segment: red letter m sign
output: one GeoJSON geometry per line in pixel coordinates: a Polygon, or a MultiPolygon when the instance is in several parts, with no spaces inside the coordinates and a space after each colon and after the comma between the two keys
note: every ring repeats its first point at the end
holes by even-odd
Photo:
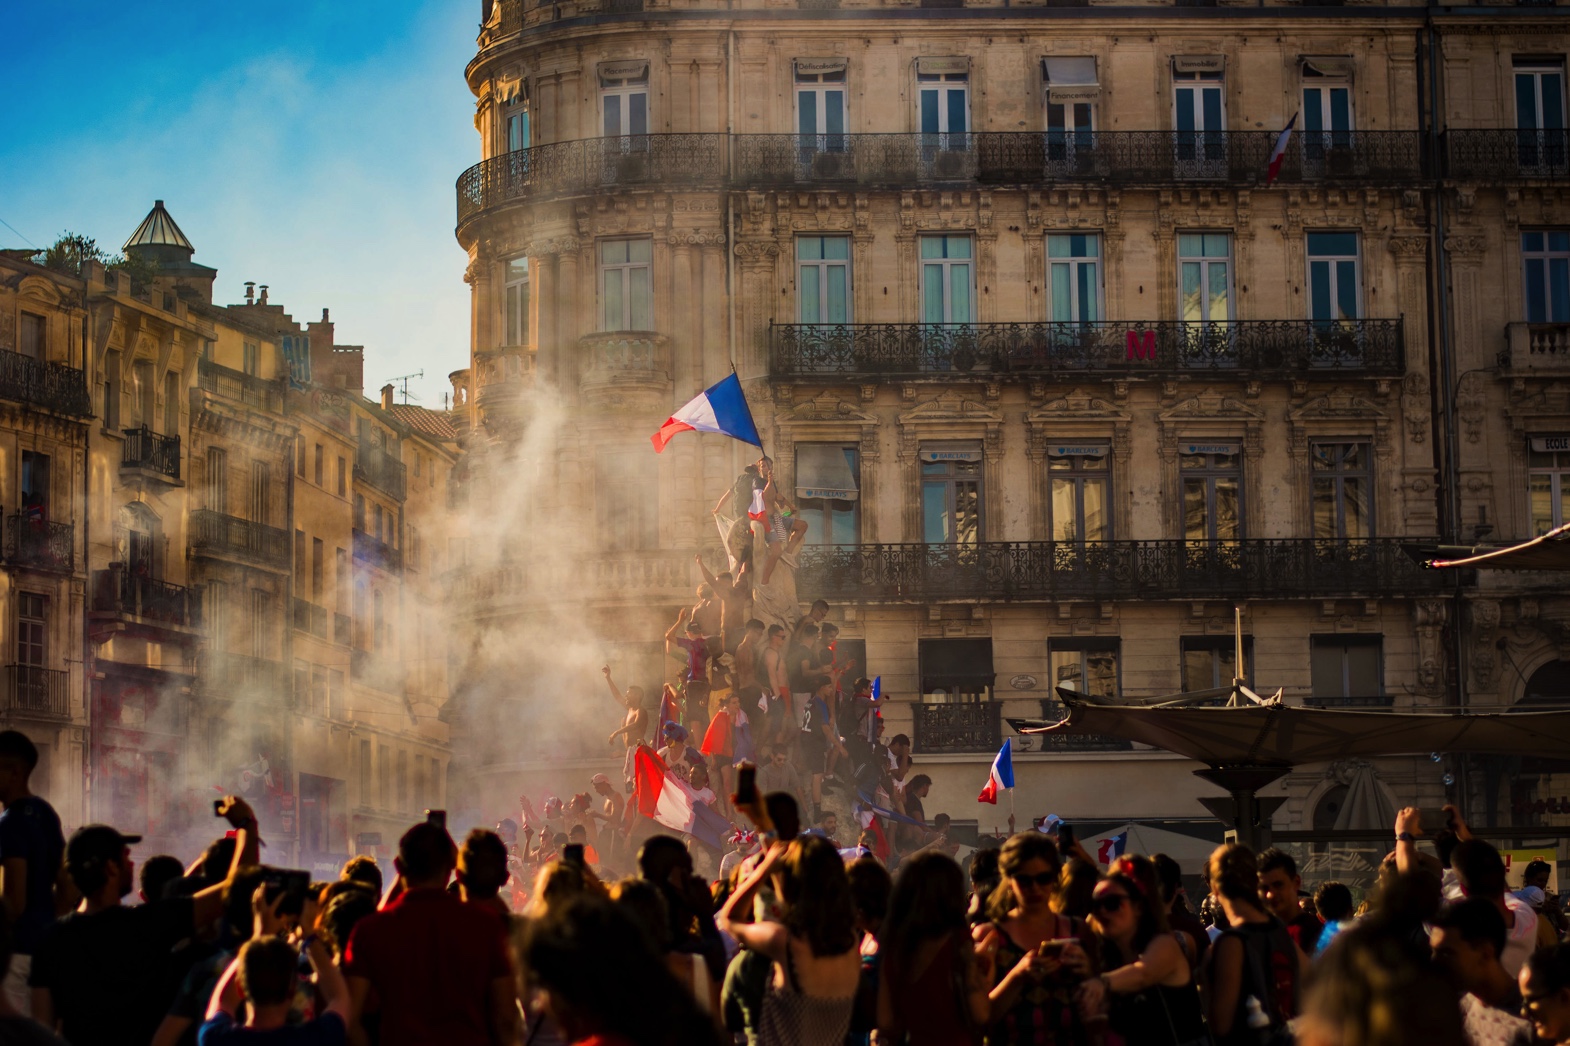
{"type": "Polygon", "coordinates": [[[1156,358],[1156,336],[1154,331],[1148,330],[1138,332],[1131,330],[1126,333],[1127,355],[1127,360],[1146,360],[1154,362],[1156,358]]]}

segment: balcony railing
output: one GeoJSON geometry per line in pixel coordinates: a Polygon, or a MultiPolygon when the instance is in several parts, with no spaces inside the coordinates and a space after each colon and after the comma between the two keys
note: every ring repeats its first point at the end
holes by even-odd
{"type": "Polygon", "coordinates": [[[170,436],[157,433],[145,426],[125,430],[125,441],[122,447],[122,468],[137,469],[152,471],[176,480],[180,478],[181,455],[179,435],[170,436]]]}
{"type": "Polygon", "coordinates": [[[1225,322],[1137,321],[934,324],[773,324],[770,329],[772,375],[776,378],[946,377],[974,374],[991,380],[1048,376],[1169,377],[1191,375],[1340,380],[1350,376],[1398,376],[1404,369],[1403,326],[1401,319],[1366,319],[1353,321],[1245,320],[1225,322]]]}
{"type": "Polygon", "coordinates": [[[327,639],[328,615],[325,608],[296,597],[293,601],[293,627],[297,630],[323,639],[327,639]]]}
{"type": "Polygon", "coordinates": [[[190,512],[190,543],[193,553],[245,559],[272,568],[284,569],[290,567],[291,543],[287,530],[205,509],[190,512]]]}
{"type": "MultiPolygon", "coordinates": [[[[458,225],[499,204],[627,187],[763,188],[973,186],[998,185],[1040,186],[1053,183],[1131,186],[1203,183],[1252,184],[1265,181],[1277,131],[1155,131],[811,134],[726,134],[719,132],[592,138],[545,144],[492,157],[466,170],[457,181],[458,225]]],[[[1408,184],[1425,177],[1421,133],[1414,131],[1360,131],[1356,132],[1300,132],[1292,136],[1277,179],[1282,182],[1408,184]]]]}
{"type": "Polygon", "coordinates": [[[1535,323],[1515,322],[1507,325],[1506,332],[1507,345],[1500,361],[1513,375],[1534,373],[1562,376],[1570,373],[1570,323],[1535,323]]]}
{"type": "Polygon", "coordinates": [[[270,380],[222,366],[202,358],[198,363],[198,387],[212,395],[267,412],[281,412],[283,404],[283,382],[276,380],[270,380]]]}
{"type": "Polygon", "coordinates": [[[404,500],[406,487],[406,467],[404,463],[373,444],[363,442],[356,450],[354,473],[355,479],[372,485],[397,500],[404,500]]]}
{"type": "Polygon", "coordinates": [[[1570,181],[1570,130],[1463,129],[1446,131],[1445,138],[1448,176],[1453,179],[1484,182],[1513,181],[1570,181]]]}
{"type": "Polygon", "coordinates": [[[126,571],[121,564],[115,563],[105,570],[96,571],[93,578],[94,608],[97,612],[122,615],[184,628],[201,628],[201,601],[199,595],[188,588],[158,579],[126,571]]]}
{"type": "Polygon", "coordinates": [[[72,524],[53,522],[23,513],[7,516],[5,531],[5,553],[7,561],[13,564],[49,571],[72,572],[74,565],[74,529],[72,524]]]}
{"type": "Polygon", "coordinates": [[[60,364],[43,362],[14,351],[0,350],[0,398],[22,402],[63,413],[86,417],[94,414],[83,371],[60,364]]]}
{"type": "Polygon", "coordinates": [[[372,535],[358,529],[353,529],[353,552],[356,559],[378,568],[396,573],[402,571],[402,559],[400,550],[384,543],[372,535]]]}
{"type": "Polygon", "coordinates": [[[1400,540],[1250,539],[1214,544],[1166,540],[1089,543],[987,542],[976,545],[919,544],[829,545],[805,547],[797,580],[799,590],[827,599],[898,602],[944,600],[1023,601],[1159,599],[1263,599],[1393,597],[1442,591],[1448,582],[1437,572],[1425,570],[1403,553],[1400,540]]]}
{"type": "Polygon", "coordinates": [[[198,657],[198,681],[203,690],[231,701],[254,700],[287,706],[293,690],[288,668],[281,662],[252,656],[216,651],[203,651],[198,657]]]}
{"type": "Polygon", "coordinates": [[[67,691],[68,673],[64,671],[23,664],[6,665],[8,711],[29,715],[52,717],[65,717],[69,715],[69,699],[67,691]]]}
{"type": "Polygon", "coordinates": [[[961,702],[937,704],[921,703],[914,705],[914,748],[919,753],[954,752],[994,752],[1001,746],[1001,701],[961,702]]]}

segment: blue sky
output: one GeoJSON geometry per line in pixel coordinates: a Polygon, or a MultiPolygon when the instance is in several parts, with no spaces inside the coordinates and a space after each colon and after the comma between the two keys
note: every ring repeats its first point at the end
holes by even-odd
{"type": "Polygon", "coordinates": [[[480,0],[415,0],[212,4],[141,0],[20,1],[7,5],[4,57],[15,92],[0,118],[0,220],[0,247],[46,246],[65,230],[92,236],[113,254],[160,197],[196,247],[195,261],[218,268],[215,302],[239,302],[247,279],[270,285],[271,299],[303,320],[330,308],[340,343],[366,345],[366,387],[372,391],[393,376],[425,370],[409,387],[425,406],[441,407],[449,371],[467,366],[469,328],[465,257],[454,240],[454,180],[480,153],[463,67],[474,54],[480,0]]]}

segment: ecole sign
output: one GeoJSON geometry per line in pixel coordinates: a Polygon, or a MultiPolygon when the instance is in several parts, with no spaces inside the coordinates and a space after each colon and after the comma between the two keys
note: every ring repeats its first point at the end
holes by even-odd
{"type": "Polygon", "coordinates": [[[1532,437],[1531,442],[1531,449],[1538,452],[1570,452],[1570,436],[1546,436],[1544,437],[1532,437]]]}

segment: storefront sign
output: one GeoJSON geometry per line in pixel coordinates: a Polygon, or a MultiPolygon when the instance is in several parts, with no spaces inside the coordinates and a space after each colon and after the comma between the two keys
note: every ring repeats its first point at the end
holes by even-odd
{"type": "Polygon", "coordinates": [[[1196,443],[1185,445],[1180,452],[1187,455],[1236,455],[1238,451],[1238,445],[1234,443],[1196,443]]]}
{"type": "Polygon", "coordinates": [[[1570,436],[1545,436],[1531,438],[1531,449],[1540,452],[1570,452],[1570,436]]]}
{"type": "Polygon", "coordinates": [[[1062,445],[1051,447],[1048,452],[1049,456],[1058,457],[1099,457],[1104,456],[1109,452],[1106,444],[1085,444],[1083,445],[1062,445]]]}
{"type": "Polygon", "coordinates": [[[848,59],[844,57],[828,57],[826,58],[796,58],[795,63],[795,72],[800,75],[814,75],[846,71],[848,59]]]}

